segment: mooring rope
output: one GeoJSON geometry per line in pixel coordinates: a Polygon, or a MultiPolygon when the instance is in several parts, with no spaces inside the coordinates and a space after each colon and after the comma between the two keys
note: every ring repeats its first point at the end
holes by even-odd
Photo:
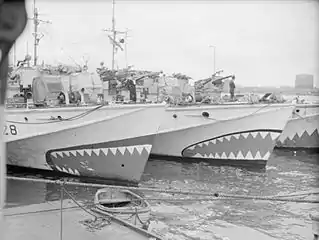
{"type": "MultiPolygon", "coordinates": [[[[160,188],[133,187],[129,186],[121,186],[100,184],[88,183],[69,182],[60,180],[35,179],[29,178],[23,178],[19,177],[7,176],[7,180],[14,180],[36,182],[40,182],[44,183],[57,184],[61,185],[62,184],[67,185],[87,187],[103,188],[107,188],[121,190],[136,190],[150,192],[166,193],[196,196],[203,196],[211,198],[206,198],[207,202],[213,199],[225,200],[223,198],[227,199],[240,200],[258,200],[273,201],[286,202],[307,203],[319,203],[319,199],[317,200],[311,200],[291,198],[289,200],[282,195],[278,197],[274,196],[261,196],[247,195],[229,194],[198,191],[190,191],[179,189],[171,190],[160,188]]],[[[173,198],[157,198],[156,200],[170,201],[173,198]]],[[[184,201],[184,198],[179,200],[184,201]]],[[[202,198],[201,201],[205,201],[202,198]]]]}
{"type": "Polygon", "coordinates": [[[55,123],[63,121],[73,121],[84,117],[87,115],[91,114],[91,113],[96,111],[104,106],[105,105],[98,105],[98,106],[92,109],[90,109],[84,112],[74,116],[67,118],[54,118],[54,119],[43,122],[38,122],[18,121],[6,120],[6,122],[16,124],[34,124],[32,125],[46,124],[55,123]]]}

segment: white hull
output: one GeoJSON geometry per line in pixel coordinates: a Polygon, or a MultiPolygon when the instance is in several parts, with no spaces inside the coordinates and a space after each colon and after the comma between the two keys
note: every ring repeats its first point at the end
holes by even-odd
{"type": "Polygon", "coordinates": [[[276,146],[278,148],[297,150],[301,149],[302,150],[319,150],[319,114],[310,114],[312,115],[307,115],[295,117],[289,120],[286,127],[281,135],[278,139],[276,146]]]}
{"type": "Polygon", "coordinates": [[[76,119],[63,121],[53,121],[48,119],[52,116],[61,116],[64,120],[69,118],[88,111],[84,108],[74,108],[70,110],[61,108],[48,111],[48,109],[28,111],[9,111],[7,118],[7,129],[10,129],[10,125],[14,126],[16,131],[14,136],[10,131],[5,137],[7,143],[8,157],[7,164],[16,166],[64,172],[72,175],[93,177],[132,182],[138,182],[143,172],[151,150],[153,138],[149,138],[143,142],[143,139],[132,139],[134,138],[156,133],[159,127],[156,124],[157,111],[162,110],[161,106],[157,107],[152,107],[145,105],[136,105],[134,106],[122,106],[112,107],[106,106],[91,113],[76,119]],[[143,122],[142,119],[149,119],[149,122],[143,122]],[[23,120],[26,116],[27,121],[23,120]]]}
{"type": "Polygon", "coordinates": [[[175,118],[176,126],[184,125],[187,120],[191,121],[196,120],[197,123],[201,122],[201,124],[195,124],[186,128],[167,132],[162,131],[154,138],[152,154],[163,157],[171,157],[171,156],[183,158],[183,162],[189,159],[208,160],[213,163],[225,164],[229,165],[260,164],[264,165],[271,155],[277,139],[284,128],[294,108],[285,106],[274,109],[263,109],[253,114],[253,109],[247,109],[246,114],[236,118],[222,119],[216,120],[202,117],[200,113],[205,110],[209,112],[210,117],[213,113],[216,116],[229,115],[239,112],[243,113],[243,109],[237,108],[230,111],[221,107],[217,108],[205,109],[199,108],[195,111],[186,108],[175,111],[178,116],[175,118]],[[180,120],[183,124],[178,124],[180,120]]]}
{"type": "Polygon", "coordinates": [[[182,157],[186,158],[219,159],[226,163],[225,159],[238,163],[242,160],[267,161],[273,149],[273,137],[283,129],[292,111],[291,104],[276,104],[272,105],[262,104],[251,105],[247,104],[241,104],[186,107],[171,107],[167,108],[163,105],[150,104],[140,105],[127,105],[105,106],[77,119],[70,121],[49,120],[51,116],[67,119],[88,111],[94,107],[63,108],[24,110],[8,110],[7,129],[14,124],[18,134],[5,136],[8,149],[8,164],[18,166],[57,171],[83,176],[107,178],[111,179],[138,182],[142,174],[150,152],[154,155],[182,157]],[[222,136],[230,135],[245,132],[243,136],[259,137],[268,141],[264,150],[260,151],[257,146],[250,151],[235,151],[240,144],[228,145],[229,152],[212,152],[193,154],[187,148],[205,141],[222,136]],[[271,109],[280,109],[280,106],[290,110],[267,112],[271,109]],[[210,117],[204,117],[202,112],[207,112],[210,117]],[[262,130],[258,135],[258,130],[262,130]]]}
{"type": "MultiPolygon", "coordinates": [[[[314,116],[319,114],[319,104],[298,104],[292,113],[288,122],[276,144],[276,148],[305,149],[319,149],[319,122],[318,120],[319,116],[314,116]]],[[[258,112],[262,112],[271,109],[276,109],[283,107],[292,106],[292,104],[250,104],[230,103],[232,104],[227,104],[207,106],[203,105],[194,107],[185,107],[173,108],[169,111],[173,111],[179,119],[186,116],[189,118],[193,116],[193,120],[187,119],[188,122],[193,121],[193,126],[200,124],[204,124],[205,119],[201,117],[203,112],[207,112],[211,118],[215,118],[217,120],[223,120],[236,117],[249,115],[258,112]]],[[[157,148],[154,142],[155,146],[152,150],[152,153],[158,154],[157,148]]],[[[183,120],[179,120],[178,126],[182,125],[183,120]]],[[[166,125],[173,124],[172,122],[166,125]]],[[[163,124],[161,126],[162,129],[163,124]]]]}

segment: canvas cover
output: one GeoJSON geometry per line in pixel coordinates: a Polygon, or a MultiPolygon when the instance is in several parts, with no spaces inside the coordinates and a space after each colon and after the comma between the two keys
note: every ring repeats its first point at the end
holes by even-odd
{"type": "Polygon", "coordinates": [[[55,100],[60,92],[65,92],[62,82],[61,77],[57,76],[41,76],[39,77],[35,77],[33,80],[32,88],[33,96],[33,102],[36,104],[40,104],[45,102],[46,101],[54,99],[55,100]]]}
{"type": "Polygon", "coordinates": [[[80,73],[75,73],[70,75],[69,78],[72,91],[79,91],[83,88],[85,89],[85,93],[91,94],[96,91],[101,92],[102,87],[102,83],[97,74],[95,74],[87,72],[82,72],[80,73]]]}

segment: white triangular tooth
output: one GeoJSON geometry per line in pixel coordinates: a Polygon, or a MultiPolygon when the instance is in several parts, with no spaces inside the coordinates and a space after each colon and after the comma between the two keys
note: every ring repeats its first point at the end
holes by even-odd
{"type": "Polygon", "coordinates": [[[291,136],[287,136],[287,137],[289,140],[293,140],[293,139],[295,135],[289,135],[291,136]]]}
{"type": "Polygon", "coordinates": [[[227,156],[225,152],[223,152],[221,156],[222,159],[227,159],[227,156]]]}
{"type": "Polygon", "coordinates": [[[251,132],[250,134],[254,137],[252,138],[256,138],[256,137],[258,133],[259,132],[251,132]]]}
{"type": "Polygon", "coordinates": [[[243,133],[241,134],[246,140],[248,137],[249,133],[245,132],[247,133],[243,133]]]}
{"type": "Polygon", "coordinates": [[[49,154],[55,158],[57,158],[57,153],[55,152],[51,152],[51,154],[49,154]]]}
{"type": "Polygon", "coordinates": [[[126,154],[125,153],[126,147],[119,147],[117,148],[122,155],[126,154]]]}
{"type": "Polygon", "coordinates": [[[229,142],[231,138],[231,135],[227,135],[229,136],[225,136],[225,140],[226,138],[229,142]]]}
{"type": "Polygon", "coordinates": [[[198,147],[203,147],[203,143],[200,143],[196,145],[200,146],[198,147]]]}
{"type": "Polygon", "coordinates": [[[73,175],[74,175],[74,173],[72,169],[70,168],[68,168],[68,172],[73,175]]]}
{"type": "Polygon", "coordinates": [[[209,158],[214,158],[215,157],[214,154],[210,153],[209,156],[209,158]]]}
{"type": "Polygon", "coordinates": [[[68,151],[63,151],[63,155],[64,154],[69,157],[70,157],[70,152],[68,151]]]}
{"type": "Polygon", "coordinates": [[[209,143],[216,144],[216,139],[214,139],[209,141],[211,142],[209,143]]]}
{"type": "Polygon", "coordinates": [[[63,167],[62,168],[62,172],[69,173],[67,169],[63,167]]]}
{"type": "Polygon", "coordinates": [[[269,151],[267,151],[267,152],[262,159],[264,160],[268,160],[270,156],[271,155],[269,151]]]}
{"type": "Polygon", "coordinates": [[[110,148],[102,148],[100,150],[105,154],[103,155],[107,156],[109,151],[110,151],[110,148]]]}
{"type": "Polygon", "coordinates": [[[191,150],[194,150],[195,149],[195,145],[191,146],[187,149],[191,150]]]}
{"type": "Polygon", "coordinates": [[[193,157],[199,158],[203,158],[203,157],[200,153],[196,153],[193,157]]]}
{"type": "Polygon", "coordinates": [[[298,137],[301,138],[303,134],[304,133],[306,133],[304,132],[308,133],[308,135],[312,135],[307,132],[309,131],[306,130],[302,132],[298,131],[300,132],[297,132],[298,137]]]}
{"type": "Polygon", "coordinates": [[[144,149],[146,150],[148,154],[150,154],[152,147],[152,145],[144,145],[144,149]]]}
{"type": "Polygon", "coordinates": [[[221,137],[217,139],[218,141],[222,143],[224,139],[224,137],[221,137]]]}
{"type": "Polygon", "coordinates": [[[229,156],[227,157],[230,159],[236,159],[236,157],[233,152],[230,152],[229,156]]]}
{"type": "Polygon", "coordinates": [[[251,152],[249,150],[246,155],[245,159],[253,160],[254,158],[251,152]]]}
{"type": "Polygon", "coordinates": [[[204,145],[208,146],[209,145],[209,141],[205,141],[207,142],[204,142],[204,145]]]}
{"type": "Polygon", "coordinates": [[[71,152],[69,153],[76,157],[77,156],[77,152],[73,150],[68,152],[71,152]]]}
{"type": "MultiPolygon", "coordinates": [[[[100,153],[100,150],[102,150],[106,156],[107,155],[107,151],[106,151],[106,153],[103,151],[103,148],[102,149],[92,149],[92,152],[94,152],[96,155],[99,156],[100,153]]],[[[106,150],[107,150],[107,149],[106,150]]]]}
{"type": "Polygon", "coordinates": [[[216,159],[220,159],[220,155],[217,153],[215,153],[215,157],[216,159]]]}
{"type": "Polygon", "coordinates": [[[262,159],[261,155],[259,151],[258,150],[255,156],[256,161],[257,160],[261,160],[262,159]]]}
{"type": "Polygon", "coordinates": [[[271,138],[272,140],[276,140],[280,134],[280,133],[271,132],[271,134],[270,132],[271,138]]]}
{"type": "Polygon", "coordinates": [[[130,153],[131,154],[133,154],[135,147],[133,146],[128,146],[126,147],[127,149],[130,153]]]}
{"type": "Polygon", "coordinates": [[[268,134],[268,132],[259,132],[262,138],[265,139],[268,134]]]}
{"type": "Polygon", "coordinates": [[[74,174],[80,176],[80,174],[78,170],[76,169],[74,169],[74,174]]]}
{"type": "MultiPolygon", "coordinates": [[[[309,135],[313,134],[317,129],[318,128],[313,128],[311,129],[305,129],[305,132],[309,135]]],[[[301,135],[302,135],[305,133],[303,132],[301,135]]]]}
{"type": "Polygon", "coordinates": [[[57,165],[54,166],[58,169],[58,171],[62,172],[62,169],[57,165]]]}
{"type": "Polygon", "coordinates": [[[116,152],[117,148],[109,148],[109,150],[114,154],[112,155],[116,155],[116,152]]]}
{"type": "Polygon", "coordinates": [[[57,155],[61,157],[62,159],[64,157],[63,152],[59,152],[61,151],[57,152],[57,155]]]}
{"type": "Polygon", "coordinates": [[[138,145],[134,147],[136,148],[136,149],[141,156],[143,150],[143,146],[138,145]]]}
{"type": "Polygon", "coordinates": [[[90,157],[92,154],[92,149],[85,149],[85,151],[90,157]]]}
{"type": "Polygon", "coordinates": [[[277,140],[279,143],[283,144],[283,143],[285,139],[285,138],[280,136],[277,140]]]}
{"type": "Polygon", "coordinates": [[[239,151],[236,157],[238,159],[243,160],[244,158],[244,157],[241,151],[239,151]]]}
{"type": "Polygon", "coordinates": [[[240,138],[240,134],[236,134],[232,135],[234,138],[239,139],[240,138]]]}
{"type": "Polygon", "coordinates": [[[80,149],[81,150],[75,150],[82,156],[84,156],[84,150],[80,149]]]}

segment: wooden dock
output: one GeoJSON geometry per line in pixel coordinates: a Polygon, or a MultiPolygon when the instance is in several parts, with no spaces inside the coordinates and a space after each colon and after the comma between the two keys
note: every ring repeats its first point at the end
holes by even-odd
{"type": "Polygon", "coordinates": [[[62,217],[61,219],[60,201],[49,202],[40,204],[35,204],[26,206],[4,209],[5,229],[4,239],[9,240],[18,240],[22,239],[27,240],[62,240],[66,239],[89,240],[97,240],[101,239],[116,240],[148,240],[152,239],[160,240],[163,239],[147,231],[130,226],[116,219],[104,219],[99,218],[94,222],[95,217],[90,214],[97,215],[88,210],[87,212],[80,208],[70,200],[63,200],[63,206],[62,217]]]}

